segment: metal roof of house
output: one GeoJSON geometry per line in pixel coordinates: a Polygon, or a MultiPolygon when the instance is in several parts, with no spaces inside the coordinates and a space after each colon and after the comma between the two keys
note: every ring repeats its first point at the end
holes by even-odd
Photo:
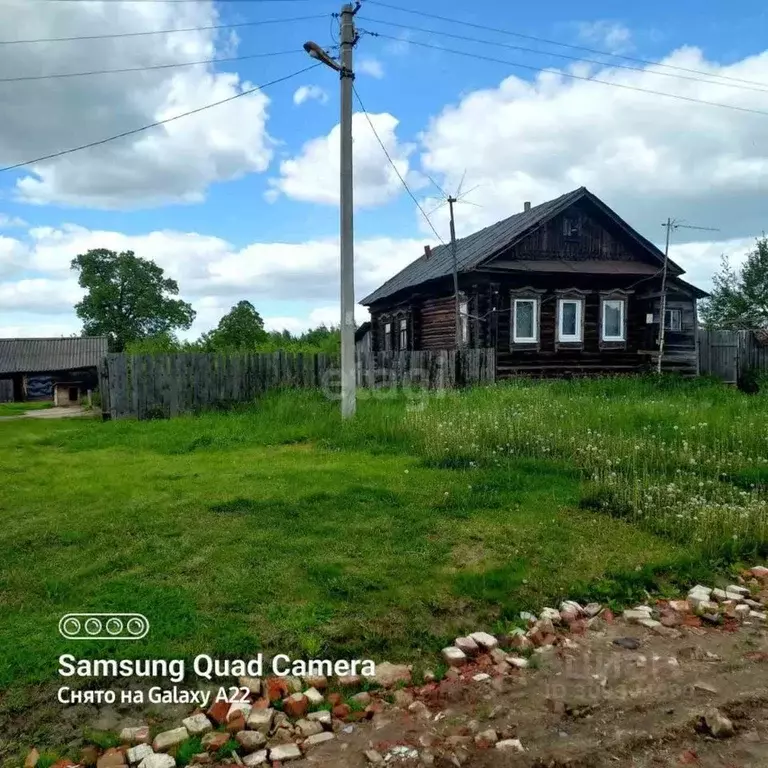
{"type": "MultiPolygon", "coordinates": [[[[557,198],[511,216],[457,241],[457,266],[459,273],[475,269],[484,261],[513,244],[534,227],[543,223],[577,202],[586,198],[654,256],[659,263],[663,263],[664,255],[657,247],[634,230],[603,202],[583,186],[557,198]]],[[[360,304],[369,305],[399,291],[416,286],[425,282],[452,274],[453,262],[450,246],[441,245],[432,249],[429,257],[422,256],[411,263],[373,292],[361,300],[360,304]]],[[[669,267],[673,274],[683,273],[682,269],[670,260],[669,267]]]]}
{"type": "Polygon", "coordinates": [[[54,337],[52,338],[34,338],[0,339],[0,374],[33,373],[73,370],[83,368],[96,367],[108,351],[108,337],[54,337]]]}

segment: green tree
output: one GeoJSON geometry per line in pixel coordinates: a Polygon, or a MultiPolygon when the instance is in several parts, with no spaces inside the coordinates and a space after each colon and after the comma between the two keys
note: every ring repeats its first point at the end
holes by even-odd
{"type": "Polygon", "coordinates": [[[260,315],[249,301],[243,299],[221,318],[216,329],[202,336],[201,342],[207,349],[216,350],[252,350],[268,339],[268,335],[264,328],[264,322],[260,315]]]}
{"type": "Polygon", "coordinates": [[[714,287],[708,300],[703,303],[701,311],[703,322],[710,328],[723,329],[768,328],[768,237],[757,238],[755,250],[748,254],[746,261],[738,272],[731,265],[727,256],[723,256],[720,270],[713,278],[714,287]]]}
{"type": "Polygon", "coordinates": [[[122,352],[127,344],[149,337],[169,334],[176,329],[189,329],[196,315],[190,304],[175,298],[179,290],[176,281],[165,276],[164,270],[153,262],[136,256],[133,251],[117,252],[105,249],[94,249],[74,257],[70,267],[79,273],[78,284],[88,292],[75,307],[77,315],[83,322],[83,332],[88,336],[103,335],[109,336],[111,349],[122,352]]]}

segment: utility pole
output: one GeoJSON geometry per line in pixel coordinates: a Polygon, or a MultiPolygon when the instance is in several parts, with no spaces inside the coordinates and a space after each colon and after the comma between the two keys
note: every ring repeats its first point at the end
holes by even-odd
{"type": "Polygon", "coordinates": [[[661,375],[662,369],[662,364],[666,333],[665,323],[666,303],[666,291],[668,271],[669,252],[671,232],[679,228],[706,231],[720,231],[716,228],[692,226],[683,224],[672,218],[668,218],[666,222],[662,226],[666,227],[666,242],[662,275],[662,280],[660,300],[659,337],[659,346],[657,364],[657,373],[661,375]]]}
{"type": "Polygon", "coordinates": [[[341,87],[340,102],[341,106],[340,125],[340,238],[341,380],[341,414],[343,419],[351,418],[356,412],[356,384],[354,302],[354,263],[352,121],[353,93],[353,50],[357,40],[354,17],[362,4],[358,1],[355,5],[347,4],[342,6],[340,17],[341,34],[340,45],[340,62],[336,62],[328,53],[315,43],[310,41],[304,44],[304,48],[310,56],[322,62],[339,73],[341,87]]]}
{"type": "Polygon", "coordinates": [[[356,385],[354,305],[354,264],[352,123],[353,91],[353,50],[356,40],[354,17],[357,8],[347,3],[341,10],[341,59],[340,80],[341,84],[340,157],[340,244],[341,352],[341,414],[343,419],[351,418],[356,412],[356,385]]]}
{"type": "Polygon", "coordinates": [[[454,208],[454,203],[458,202],[457,198],[450,196],[447,199],[450,212],[450,229],[452,260],[452,265],[454,292],[456,348],[460,350],[463,344],[460,311],[460,305],[458,279],[457,256],[457,247],[455,231],[454,208]]]}

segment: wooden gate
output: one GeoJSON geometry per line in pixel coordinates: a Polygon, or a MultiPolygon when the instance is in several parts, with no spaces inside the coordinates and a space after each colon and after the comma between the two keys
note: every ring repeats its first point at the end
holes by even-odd
{"type": "Polygon", "coordinates": [[[739,376],[740,332],[700,329],[699,335],[700,371],[701,375],[711,375],[717,377],[730,384],[737,384],[739,376]]]}

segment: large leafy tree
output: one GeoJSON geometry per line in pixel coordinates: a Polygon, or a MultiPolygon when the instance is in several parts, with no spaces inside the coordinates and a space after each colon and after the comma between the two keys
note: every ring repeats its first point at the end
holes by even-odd
{"type": "Polygon", "coordinates": [[[86,335],[108,335],[113,351],[123,351],[127,344],[146,338],[170,333],[177,329],[189,329],[196,315],[190,304],[176,298],[179,291],[176,281],[165,276],[164,270],[152,261],[138,257],[132,251],[118,252],[105,249],[93,249],[74,257],[70,266],[79,273],[79,285],[86,290],[86,295],[75,307],[77,315],[83,322],[83,330],[86,335]]]}
{"type": "Polygon", "coordinates": [[[267,340],[268,335],[264,328],[263,318],[248,300],[242,300],[232,307],[230,311],[222,317],[216,329],[205,335],[202,340],[205,347],[216,350],[237,350],[254,349],[260,344],[267,340]]]}
{"type": "Polygon", "coordinates": [[[768,237],[764,236],[756,241],[755,249],[748,254],[745,264],[737,271],[732,267],[727,256],[723,256],[720,270],[713,278],[714,287],[710,298],[702,305],[702,318],[708,327],[723,329],[745,329],[768,328],[768,237]]]}

